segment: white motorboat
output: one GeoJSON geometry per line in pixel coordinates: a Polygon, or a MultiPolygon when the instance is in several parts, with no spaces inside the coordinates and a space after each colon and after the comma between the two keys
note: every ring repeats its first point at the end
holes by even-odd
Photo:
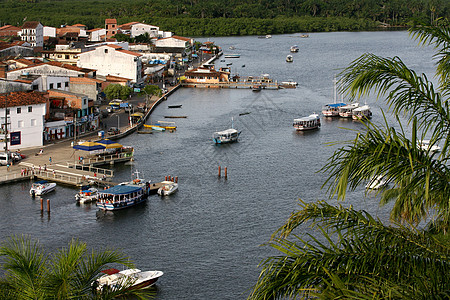
{"type": "Polygon", "coordinates": [[[30,195],[35,196],[40,196],[48,193],[55,190],[56,188],[56,183],[48,182],[44,180],[42,181],[38,181],[33,183],[30,189],[30,195]]]}
{"type": "Polygon", "coordinates": [[[287,55],[286,60],[286,62],[293,62],[293,56],[291,55],[287,55]]]}
{"type": "Polygon", "coordinates": [[[235,129],[234,128],[234,122],[232,117],[232,125],[230,129],[227,129],[223,131],[214,132],[213,136],[213,140],[215,144],[219,144],[230,143],[238,141],[239,136],[241,132],[235,129]]]}
{"type": "Polygon", "coordinates": [[[299,46],[297,45],[293,45],[295,46],[291,46],[290,51],[290,52],[294,53],[299,52],[299,46]]]}
{"type": "Polygon", "coordinates": [[[164,181],[162,182],[164,185],[158,189],[157,193],[161,196],[166,196],[170,195],[174,193],[178,190],[178,183],[177,183],[170,181],[164,181]]]}
{"type": "Polygon", "coordinates": [[[339,116],[345,118],[352,118],[353,112],[353,110],[359,107],[359,103],[352,103],[347,105],[339,107],[339,116]]]}
{"type": "Polygon", "coordinates": [[[367,105],[363,105],[363,106],[355,108],[352,113],[352,117],[354,120],[369,119],[372,117],[372,113],[369,106],[367,105]]]}
{"type": "Polygon", "coordinates": [[[107,287],[111,290],[121,288],[126,285],[131,285],[128,289],[138,289],[153,285],[156,283],[156,282],[164,273],[161,271],[156,270],[152,271],[142,271],[138,269],[128,269],[121,271],[114,269],[108,269],[101,272],[106,273],[93,282],[93,286],[100,291],[106,287],[107,287]]]}
{"type": "Polygon", "coordinates": [[[365,185],[366,189],[376,190],[386,186],[387,184],[387,182],[382,175],[377,175],[379,176],[372,177],[370,181],[365,185]]]}
{"type": "Polygon", "coordinates": [[[417,143],[418,148],[425,151],[434,152],[439,152],[441,149],[441,147],[437,145],[431,145],[431,141],[429,140],[422,140],[417,143]]]}
{"type": "Polygon", "coordinates": [[[312,114],[307,117],[300,118],[298,119],[294,119],[294,123],[293,124],[294,128],[298,131],[303,131],[308,130],[317,129],[321,126],[319,114],[312,114]]]}
{"type": "Polygon", "coordinates": [[[97,201],[98,197],[98,191],[96,188],[90,187],[92,188],[81,190],[80,191],[80,192],[75,195],[75,198],[78,203],[83,204],[92,202],[97,201]]]}

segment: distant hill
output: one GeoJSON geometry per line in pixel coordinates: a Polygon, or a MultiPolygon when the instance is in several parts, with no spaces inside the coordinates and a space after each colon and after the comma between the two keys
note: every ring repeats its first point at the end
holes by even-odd
{"type": "Polygon", "coordinates": [[[129,0],[125,1],[113,0],[3,0],[0,4],[0,25],[8,24],[19,26],[26,20],[37,20],[47,26],[57,27],[63,24],[71,25],[77,23],[82,23],[90,28],[103,27],[105,18],[116,18],[119,24],[136,21],[159,26],[162,30],[175,32],[180,35],[197,36],[266,34],[320,31],[351,30],[367,30],[383,24],[389,26],[404,26],[413,19],[428,21],[441,17],[450,17],[450,0],[399,0],[395,1],[377,0],[271,0],[150,0],[129,0]]]}

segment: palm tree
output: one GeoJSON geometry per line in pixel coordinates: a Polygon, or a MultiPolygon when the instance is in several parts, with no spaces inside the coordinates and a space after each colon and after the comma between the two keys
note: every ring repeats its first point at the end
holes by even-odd
{"type": "Polygon", "coordinates": [[[6,272],[6,278],[0,282],[0,293],[1,299],[110,299],[127,295],[132,295],[140,299],[146,299],[155,293],[149,289],[139,290],[128,290],[132,283],[128,281],[124,287],[112,290],[104,290],[98,293],[91,284],[100,276],[100,271],[106,269],[109,264],[121,264],[128,267],[133,267],[132,262],[120,252],[111,250],[99,251],[88,251],[85,243],[74,240],[69,243],[68,248],[64,248],[51,255],[45,254],[39,243],[26,236],[12,236],[0,248],[0,256],[4,262],[3,268],[6,272]]]}
{"type": "Polygon", "coordinates": [[[381,127],[367,122],[365,133],[360,133],[348,146],[337,150],[323,169],[331,174],[327,182],[331,196],[337,194],[339,199],[344,199],[347,188],[354,189],[359,185],[377,175],[383,175],[391,184],[391,188],[382,191],[381,204],[395,201],[391,215],[392,219],[417,224],[421,221],[428,221],[432,210],[437,213],[428,225],[446,233],[450,224],[450,184],[449,154],[450,122],[450,107],[448,102],[450,93],[450,28],[446,22],[438,26],[416,25],[410,29],[410,33],[423,44],[434,45],[438,50],[436,54],[438,83],[436,87],[424,74],[419,75],[405,65],[399,57],[384,58],[371,54],[364,54],[342,72],[340,81],[342,89],[348,92],[352,98],[368,95],[371,91],[376,91],[379,97],[385,96],[386,102],[395,115],[405,115],[413,133],[409,136],[399,118],[396,116],[396,128],[386,122],[381,127]],[[442,152],[438,154],[426,149],[419,149],[416,144],[430,135],[432,145],[443,144],[442,152]]]}
{"type": "Polygon", "coordinates": [[[395,227],[385,226],[380,220],[372,218],[366,211],[358,211],[340,206],[336,207],[323,202],[308,204],[300,202],[301,209],[291,215],[286,224],[273,235],[269,245],[279,251],[280,255],[270,257],[262,263],[262,273],[248,299],[301,299],[315,297],[321,299],[446,299],[450,296],[450,282],[447,277],[450,266],[450,245],[440,242],[427,232],[422,232],[399,224],[395,227]],[[293,240],[288,239],[299,226],[309,223],[311,228],[318,230],[320,237],[309,235],[305,238],[294,235],[293,240]]]}

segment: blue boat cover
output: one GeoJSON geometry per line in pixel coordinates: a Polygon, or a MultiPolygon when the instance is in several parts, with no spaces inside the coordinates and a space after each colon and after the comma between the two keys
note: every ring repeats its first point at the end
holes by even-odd
{"type": "Polygon", "coordinates": [[[347,104],[343,103],[333,103],[331,104],[327,104],[326,106],[334,108],[344,106],[347,104]]]}
{"type": "Polygon", "coordinates": [[[101,140],[95,141],[96,143],[105,144],[107,145],[116,143],[118,142],[111,140],[107,139],[103,139],[101,140]]]}
{"type": "Polygon", "coordinates": [[[125,194],[129,194],[133,192],[136,192],[142,189],[142,188],[138,186],[124,185],[118,185],[111,188],[104,190],[99,191],[100,194],[111,194],[118,195],[125,194]]]}

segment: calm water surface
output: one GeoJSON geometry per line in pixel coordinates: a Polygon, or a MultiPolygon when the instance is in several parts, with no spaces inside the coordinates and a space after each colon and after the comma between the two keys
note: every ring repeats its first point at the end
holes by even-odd
{"type": "MultiPolygon", "coordinates": [[[[138,169],[144,178],[159,182],[166,175],[179,176],[179,192],[169,197],[150,196],[146,204],[122,211],[105,213],[97,210],[94,206],[76,206],[74,198],[77,189],[61,186],[48,197],[52,204],[51,216],[40,214],[40,202],[29,197],[30,182],[0,187],[0,241],[15,233],[25,233],[40,240],[50,251],[65,246],[73,238],[78,238],[94,248],[112,247],[121,249],[134,260],[140,269],[159,269],[165,273],[158,283],[158,299],[244,299],[259,275],[258,262],[274,252],[268,247],[260,247],[297,207],[297,198],[309,202],[326,198],[325,191],[321,187],[327,174],[317,173],[337,147],[327,146],[329,142],[352,139],[363,126],[359,123],[347,120],[323,120],[322,129],[313,132],[297,133],[292,128],[292,119],[320,112],[322,105],[333,101],[333,75],[362,54],[368,52],[387,57],[399,56],[419,73],[426,72],[432,78],[431,49],[418,47],[405,32],[368,32],[346,33],[312,33],[309,38],[299,38],[299,34],[274,36],[270,39],[259,39],[255,37],[210,38],[223,48],[225,53],[240,53],[242,58],[216,62],[219,66],[232,62],[232,72],[242,76],[268,74],[278,81],[293,80],[299,82],[298,88],[274,91],[264,90],[258,93],[249,90],[181,89],[158,107],[149,121],[161,120],[166,115],[187,115],[187,119],[177,119],[178,130],[173,133],[135,134],[121,140],[122,144],[135,146],[136,162],[115,166],[117,181],[129,180],[132,172],[138,169]],[[216,146],[211,141],[212,132],[230,128],[232,117],[236,128],[242,130],[240,143],[216,146]],[[294,54],[294,63],[285,63],[291,45],[299,45],[300,51],[294,54]],[[228,167],[228,179],[218,179],[217,166],[228,167]],[[182,104],[182,109],[167,109],[168,104],[182,104]],[[251,114],[239,116],[243,111],[251,114]],[[230,46],[235,46],[235,50],[228,50],[230,46]]],[[[364,197],[364,190],[361,188],[348,194],[347,203],[368,211],[384,220],[388,220],[388,208],[379,208],[375,196],[364,197]]],[[[369,97],[368,102],[373,108],[374,122],[382,122],[380,110],[385,105],[369,97]]]]}

